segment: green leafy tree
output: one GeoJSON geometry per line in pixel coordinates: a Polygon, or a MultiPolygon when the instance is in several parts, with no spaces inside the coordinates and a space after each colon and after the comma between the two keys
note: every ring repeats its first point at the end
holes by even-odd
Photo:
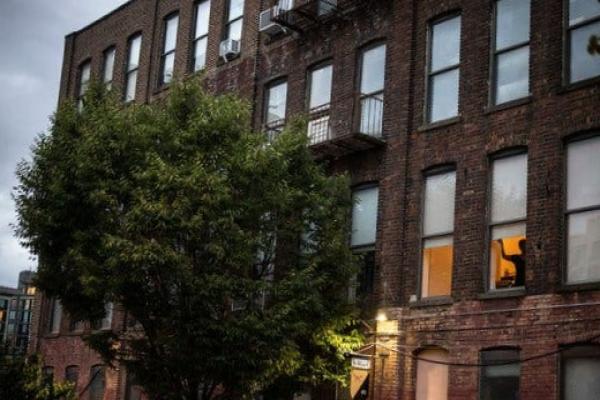
{"type": "Polygon", "coordinates": [[[39,357],[35,355],[30,356],[26,358],[18,356],[8,355],[4,348],[0,348],[0,399],[21,400],[76,400],[73,385],[68,383],[55,383],[51,381],[49,377],[44,374],[41,361],[39,357]]]}
{"type": "Polygon", "coordinates": [[[361,338],[353,326],[354,311],[346,302],[347,285],[357,264],[347,245],[351,197],[346,176],[331,176],[314,161],[307,147],[305,123],[296,120],[270,145],[263,134],[251,131],[249,105],[233,96],[211,96],[202,90],[200,82],[193,80],[176,85],[165,100],[148,105],[123,105],[99,85],[90,86],[82,113],[71,103],[62,104],[54,117],[50,132],[36,140],[31,161],[20,164],[17,173],[20,183],[15,194],[19,218],[18,235],[39,258],[38,285],[50,296],[57,296],[73,318],[91,320],[102,318],[107,301],[121,305],[136,326],[126,332],[92,334],[87,341],[109,362],[122,361],[151,396],[162,399],[193,399],[200,398],[244,399],[276,387],[279,394],[295,390],[298,384],[343,381],[347,375],[344,353],[359,345],[361,338]]]}

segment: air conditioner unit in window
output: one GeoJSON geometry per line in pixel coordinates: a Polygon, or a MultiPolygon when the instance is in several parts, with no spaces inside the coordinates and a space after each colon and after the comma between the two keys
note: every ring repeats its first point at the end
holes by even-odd
{"type": "Polygon", "coordinates": [[[285,33],[286,31],[285,27],[282,26],[274,20],[283,13],[291,10],[294,6],[294,0],[280,0],[277,5],[266,10],[260,13],[259,22],[259,31],[267,34],[273,36],[281,33],[285,33]]]}
{"type": "Polygon", "coordinates": [[[226,39],[221,42],[220,46],[220,50],[219,55],[227,62],[234,58],[240,54],[241,44],[239,40],[230,39],[226,39]]]}

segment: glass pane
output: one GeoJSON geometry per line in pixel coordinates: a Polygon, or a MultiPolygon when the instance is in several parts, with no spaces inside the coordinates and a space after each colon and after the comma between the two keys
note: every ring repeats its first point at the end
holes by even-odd
{"type": "Polygon", "coordinates": [[[228,19],[230,21],[237,18],[242,16],[244,11],[244,0],[230,0],[229,6],[229,10],[228,19]]]}
{"type": "Polygon", "coordinates": [[[564,360],[564,400],[597,400],[600,392],[600,358],[593,358],[574,358],[564,360]]]}
{"type": "Polygon", "coordinates": [[[572,283],[600,280],[600,210],[586,212],[570,215],[568,219],[568,261],[567,282],[572,283]]]}
{"type": "Polygon", "coordinates": [[[197,4],[195,38],[197,38],[208,34],[209,27],[210,11],[210,0],[206,0],[197,4]]]}
{"type": "Polygon", "coordinates": [[[600,14],[600,2],[597,0],[570,0],[569,5],[569,21],[570,25],[571,25],[587,20],[596,16],[600,14]]]}
{"type": "Polygon", "coordinates": [[[529,46],[520,48],[498,55],[496,69],[496,104],[500,104],[509,101],[525,97],[529,94],[529,46]]]}
{"type": "Polygon", "coordinates": [[[526,217],[527,203],[527,154],[518,155],[500,159],[493,161],[492,174],[492,198],[491,204],[492,210],[491,214],[493,223],[524,218],[526,217]]]}
{"type": "Polygon", "coordinates": [[[454,228],[454,216],[455,188],[456,176],[454,171],[446,173],[430,176],[426,179],[423,235],[428,236],[443,233],[453,232],[454,228]]]}
{"type": "Polygon", "coordinates": [[[136,89],[137,77],[137,70],[132,72],[127,75],[126,87],[125,96],[125,101],[133,101],[135,98],[136,89]]]}
{"type": "Polygon", "coordinates": [[[357,246],[374,244],[376,240],[377,219],[378,207],[378,187],[373,187],[354,191],[353,198],[354,202],[352,216],[352,225],[351,246],[357,246]]]}
{"type": "Polygon", "coordinates": [[[112,324],[113,308],[113,304],[114,303],[110,302],[105,304],[105,317],[102,319],[101,324],[101,329],[110,329],[112,324]]]}
{"type": "Polygon", "coordinates": [[[423,350],[418,355],[419,359],[417,362],[416,400],[447,400],[448,379],[449,366],[439,363],[449,363],[448,353],[444,350],[439,349],[423,350]],[[429,362],[424,360],[430,360],[435,362],[429,362]]]}
{"type": "Polygon", "coordinates": [[[141,35],[138,35],[130,41],[129,49],[128,66],[129,71],[138,67],[139,63],[140,54],[141,46],[141,35]]]}
{"type": "Polygon", "coordinates": [[[51,333],[59,333],[60,331],[60,327],[62,316],[62,305],[60,301],[61,300],[54,300],[53,305],[51,320],[51,333]]]}
{"type": "Polygon", "coordinates": [[[204,68],[206,64],[207,37],[196,41],[195,44],[194,55],[195,53],[194,64],[194,71],[200,70],[204,68]]]}
{"type": "Polygon", "coordinates": [[[172,81],[173,76],[174,72],[175,54],[176,53],[170,53],[164,57],[163,71],[162,82],[164,83],[168,83],[172,81]]]}
{"type": "Polygon", "coordinates": [[[79,368],[76,366],[70,366],[66,368],[65,375],[65,380],[71,383],[77,384],[78,379],[79,368]]]}
{"type": "MultiPolygon", "coordinates": [[[[520,362],[513,363],[515,364],[494,365],[482,367],[481,382],[481,400],[519,400],[519,394],[520,362]]],[[[491,350],[482,352],[482,362],[485,364],[501,364],[515,360],[519,360],[519,353],[515,350],[491,350]]]]}
{"type": "Polygon", "coordinates": [[[590,41],[594,35],[600,39],[600,21],[574,30],[571,33],[570,52],[571,50],[570,71],[570,81],[575,82],[595,77],[600,75],[600,55],[596,54],[590,54],[588,49],[590,45],[590,41]]]}
{"type": "Polygon", "coordinates": [[[91,74],[91,64],[88,62],[83,65],[82,66],[80,72],[80,87],[79,91],[80,91],[79,95],[82,96],[88,88],[91,74]]]}
{"type": "Polygon", "coordinates": [[[490,288],[491,290],[515,287],[525,286],[526,257],[526,224],[517,224],[494,227],[491,232],[490,253],[490,288]]]}
{"type": "Polygon", "coordinates": [[[242,35],[242,30],[243,20],[240,19],[228,25],[228,38],[231,39],[236,40],[240,40],[242,35]]]}
{"type": "Polygon", "coordinates": [[[530,0],[498,0],[496,8],[497,19],[496,34],[496,50],[500,50],[513,45],[529,41],[530,27],[530,0]]]}
{"type": "Polygon", "coordinates": [[[460,40],[461,18],[462,17],[459,16],[434,24],[432,29],[431,60],[431,72],[433,72],[460,63],[460,40]]]}
{"type": "Polygon", "coordinates": [[[567,160],[567,198],[567,206],[569,210],[591,206],[600,205],[600,169],[600,136],[589,139],[572,143],[568,145],[567,160]]]}
{"type": "Polygon", "coordinates": [[[459,81],[459,69],[454,69],[434,76],[430,79],[431,89],[430,122],[434,122],[454,117],[458,115],[459,81]]]}
{"type": "Polygon", "coordinates": [[[169,19],[165,21],[165,33],[164,48],[164,52],[168,52],[176,48],[177,34],[178,20],[178,16],[174,16],[169,18],[169,19]]]}
{"type": "Polygon", "coordinates": [[[360,133],[378,137],[382,136],[384,100],[384,94],[379,94],[366,97],[361,100],[361,120],[360,133]]]}
{"type": "Polygon", "coordinates": [[[105,56],[104,60],[103,73],[103,83],[107,83],[113,80],[113,76],[115,56],[115,49],[113,48],[105,52],[104,56],[105,56]]]}
{"type": "Polygon", "coordinates": [[[105,378],[105,370],[103,366],[93,366],[90,371],[89,396],[89,400],[102,400],[104,396],[105,378]]]}
{"type": "Polygon", "coordinates": [[[268,123],[285,119],[286,111],[287,89],[287,81],[270,87],[268,90],[267,114],[267,118],[266,122],[268,123]]]}
{"type": "Polygon", "coordinates": [[[423,259],[422,284],[421,297],[428,297],[450,295],[451,291],[453,256],[453,239],[451,235],[446,237],[424,240],[423,259]]]}
{"type": "Polygon", "coordinates": [[[362,58],[361,75],[361,94],[368,94],[383,90],[384,86],[385,72],[386,45],[381,45],[374,48],[369,49],[363,52],[362,58]]]}
{"type": "Polygon", "coordinates": [[[311,72],[311,82],[310,93],[309,108],[312,109],[331,103],[332,70],[332,66],[329,65],[315,70],[311,72]]]}

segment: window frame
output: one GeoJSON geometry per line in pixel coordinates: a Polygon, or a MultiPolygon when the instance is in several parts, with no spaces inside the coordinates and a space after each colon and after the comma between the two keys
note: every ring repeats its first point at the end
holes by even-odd
{"type": "Polygon", "coordinates": [[[139,84],[139,80],[140,62],[142,54],[143,47],[143,35],[141,31],[138,31],[128,37],[127,42],[127,47],[126,56],[124,64],[124,74],[123,97],[124,102],[127,103],[134,102],[137,97],[137,91],[139,84]],[[139,38],[140,42],[140,49],[137,62],[137,66],[134,68],[130,68],[130,59],[132,47],[132,43],[139,38]],[[127,94],[129,86],[129,80],[130,76],[136,72],[136,80],[135,85],[133,89],[133,96],[131,99],[127,99],[127,94]]]}
{"type": "Polygon", "coordinates": [[[162,21],[162,31],[161,50],[159,63],[158,88],[168,86],[173,80],[175,75],[176,57],[176,52],[177,48],[180,18],[179,11],[173,11],[164,17],[162,21]],[[166,44],[169,22],[174,19],[176,19],[176,23],[174,35],[175,35],[175,43],[172,49],[166,50],[166,44]],[[165,81],[165,60],[173,54],[173,74],[170,81],[165,81]]]}
{"type": "Polygon", "coordinates": [[[116,45],[112,45],[108,47],[103,51],[102,74],[102,81],[105,86],[110,89],[112,86],[114,81],[114,77],[116,61],[116,45]],[[112,72],[112,76],[111,74],[110,80],[106,80],[106,75],[107,59],[107,54],[113,52],[112,72]]]}
{"type": "MultiPolygon", "coordinates": [[[[418,374],[419,370],[419,362],[427,362],[420,359],[424,352],[431,351],[438,351],[445,352],[447,356],[448,363],[452,363],[451,353],[448,349],[439,345],[426,345],[428,346],[423,346],[417,349],[412,352],[413,357],[415,357],[414,365],[412,371],[414,386],[413,392],[414,394],[414,399],[417,399],[417,397],[419,386],[418,374]]],[[[436,364],[441,365],[445,365],[447,369],[447,382],[446,391],[447,395],[446,399],[448,399],[450,394],[451,374],[452,374],[451,365],[440,364],[436,363],[436,364]]]]}
{"type": "Polygon", "coordinates": [[[102,385],[102,398],[106,393],[106,365],[102,364],[95,364],[90,367],[89,371],[90,371],[88,383],[88,398],[91,400],[95,400],[92,396],[92,388],[96,378],[101,379],[102,385]],[[92,372],[97,368],[99,372],[92,372]]]}
{"type": "Polygon", "coordinates": [[[454,238],[456,230],[457,199],[458,193],[458,176],[456,164],[443,164],[445,165],[436,166],[425,170],[422,175],[422,180],[423,184],[421,189],[419,233],[419,249],[418,253],[419,259],[418,263],[419,267],[417,277],[417,298],[421,301],[435,301],[439,299],[446,299],[452,297],[452,288],[454,281],[455,259],[456,255],[454,238]],[[425,222],[426,187],[428,178],[434,176],[447,174],[450,173],[455,173],[455,193],[454,200],[453,230],[449,232],[444,232],[433,235],[425,235],[424,230],[425,222]],[[424,245],[426,240],[442,238],[452,236],[453,255],[452,253],[452,267],[450,292],[448,295],[432,296],[423,297],[422,289],[423,281],[423,271],[424,265],[423,261],[424,249],[424,245]]]}
{"type": "Polygon", "coordinates": [[[439,16],[435,17],[429,20],[427,24],[426,45],[425,87],[424,108],[424,126],[429,126],[442,125],[461,117],[461,96],[460,96],[462,76],[460,72],[463,60],[462,54],[463,50],[463,42],[462,38],[463,32],[463,15],[462,10],[454,10],[439,16]],[[461,18],[461,23],[459,33],[459,41],[460,45],[459,54],[459,63],[442,68],[434,73],[431,72],[433,56],[433,30],[434,26],[457,17],[461,18]],[[430,82],[434,76],[448,72],[455,69],[458,71],[457,115],[435,121],[430,120],[432,100],[433,86],[430,82]]]}
{"type": "Polygon", "coordinates": [[[51,298],[49,302],[49,310],[47,322],[47,328],[46,333],[49,335],[60,335],[62,331],[63,313],[62,305],[59,299],[55,298],[51,298]],[[55,310],[57,306],[58,303],[60,308],[60,312],[58,315],[58,323],[57,321],[58,326],[55,331],[54,327],[56,320],[55,310]]]}
{"type": "Polygon", "coordinates": [[[386,38],[382,38],[373,40],[362,46],[358,50],[357,58],[356,62],[357,68],[354,99],[354,119],[353,123],[354,131],[361,133],[362,109],[362,101],[366,98],[374,97],[380,95],[383,97],[382,113],[381,118],[381,132],[379,136],[372,135],[368,135],[373,137],[384,138],[385,134],[384,124],[385,118],[385,97],[386,82],[388,78],[388,45],[386,38]],[[364,71],[363,72],[364,56],[369,51],[377,48],[381,46],[384,47],[385,54],[384,61],[384,72],[382,89],[373,92],[362,94],[362,86],[364,71]]]}
{"type": "Polygon", "coordinates": [[[307,70],[306,85],[306,90],[305,109],[306,107],[309,122],[307,126],[310,144],[315,144],[325,142],[332,138],[331,125],[331,110],[333,94],[333,87],[334,67],[332,59],[327,59],[311,65],[307,70]],[[329,102],[325,104],[312,108],[310,103],[312,94],[313,73],[326,68],[330,68],[331,72],[330,91],[329,102]],[[326,138],[322,138],[320,135],[315,138],[310,137],[310,122],[325,118],[328,118],[326,124],[326,138]]]}
{"type": "Polygon", "coordinates": [[[82,110],[84,105],[83,100],[86,92],[89,87],[89,84],[91,80],[92,74],[92,58],[87,58],[81,62],[78,67],[77,74],[76,99],[77,106],[80,111],[82,110]],[[82,91],[84,85],[83,76],[83,72],[85,67],[89,68],[89,76],[87,81],[85,82],[87,85],[86,90],[82,91]]]}
{"type": "Polygon", "coordinates": [[[562,346],[559,356],[557,359],[558,369],[557,367],[558,375],[558,381],[559,389],[558,391],[559,399],[562,400],[566,399],[565,392],[566,385],[565,384],[565,371],[564,360],[570,358],[600,358],[600,344],[596,343],[587,342],[579,342],[573,344],[562,346]],[[594,349],[594,354],[582,357],[578,356],[569,355],[568,352],[572,350],[576,350],[579,348],[586,348],[586,347],[594,349]]]}
{"type": "Polygon", "coordinates": [[[232,0],[228,0],[225,2],[225,6],[223,32],[222,36],[223,40],[239,40],[240,44],[243,38],[244,20],[243,22],[246,11],[246,0],[242,0],[243,4],[243,10],[240,16],[236,17],[232,19],[230,17],[232,0]],[[230,36],[230,26],[241,20],[242,24],[240,38],[238,39],[232,39],[230,36]]]}
{"type": "MultiPolygon", "coordinates": [[[[479,350],[479,362],[481,365],[478,370],[478,395],[477,399],[482,400],[483,393],[482,392],[484,377],[484,369],[494,365],[484,365],[483,352],[503,351],[513,351],[517,353],[518,357],[518,363],[520,370],[519,373],[519,393],[521,392],[522,380],[522,369],[521,355],[522,349],[517,346],[498,346],[496,347],[483,348],[479,350]]],[[[508,365],[517,364],[517,363],[512,363],[510,364],[505,364],[508,365]]]]}
{"type": "Polygon", "coordinates": [[[190,59],[190,64],[189,68],[191,73],[197,73],[205,69],[206,69],[208,52],[208,42],[210,31],[210,21],[212,13],[213,4],[212,3],[213,0],[198,0],[194,2],[193,22],[192,26],[190,44],[191,42],[192,56],[190,59]],[[202,3],[208,3],[208,12],[209,26],[208,26],[205,34],[198,36],[196,34],[198,23],[199,8],[202,3]],[[206,50],[204,66],[200,69],[196,69],[196,61],[197,57],[196,50],[196,44],[200,41],[206,39],[206,50]]]}
{"type": "Polygon", "coordinates": [[[529,27],[529,34],[526,41],[520,42],[504,48],[500,50],[497,50],[496,43],[498,28],[498,3],[504,0],[494,0],[492,6],[491,34],[489,74],[490,78],[489,85],[489,89],[488,108],[495,108],[504,107],[521,102],[531,96],[531,42],[532,10],[533,0],[527,0],[530,4],[529,27]],[[496,92],[498,74],[497,72],[498,60],[500,56],[525,47],[529,47],[527,78],[528,76],[528,94],[523,96],[500,103],[497,102],[497,90],[496,92]]]}
{"type": "Polygon", "coordinates": [[[577,88],[600,82],[600,74],[596,76],[574,82],[571,82],[571,71],[570,66],[572,49],[571,48],[571,33],[575,30],[596,23],[600,23],[600,14],[596,16],[570,26],[569,20],[570,16],[570,0],[563,0],[563,62],[563,71],[562,75],[563,85],[564,88],[577,88]]]}
{"type": "Polygon", "coordinates": [[[78,385],[80,368],[79,365],[73,364],[65,367],[64,376],[64,381],[67,382],[73,383],[76,388],[78,385]],[[75,370],[76,379],[74,381],[70,379],[69,380],[70,375],[69,372],[75,370]]]}
{"type": "MultiPolygon", "coordinates": [[[[521,286],[505,289],[491,289],[490,284],[490,275],[491,271],[490,266],[490,246],[493,228],[498,227],[512,225],[521,223],[525,225],[525,231],[527,236],[528,209],[527,204],[529,200],[529,155],[527,146],[519,146],[495,152],[489,156],[487,164],[488,170],[488,175],[486,211],[486,219],[485,223],[487,227],[485,236],[486,246],[484,272],[484,288],[486,293],[508,293],[518,291],[526,290],[527,285],[521,286]],[[494,162],[500,160],[513,157],[523,155],[527,156],[526,193],[526,213],[524,217],[520,219],[512,219],[496,223],[492,223],[493,170],[494,162]]],[[[526,264],[526,272],[527,270],[527,262],[526,264]]]]}
{"type": "Polygon", "coordinates": [[[561,277],[563,287],[581,289],[593,289],[600,288],[600,279],[596,280],[589,280],[569,283],[568,278],[569,266],[568,262],[569,248],[569,219],[570,215],[583,213],[600,210],[600,203],[594,206],[582,207],[573,210],[569,210],[568,205],[568,160],[569,146],[574,143],[594,139],[600,140],[600,131],[593,130],[567,137],[563,142],[563,154],[562,205],[562,231],[564,236],[562,242],[562,260],[561,277]]]}
{"type": "Polygon", "coordinates": [[[281,133],[286,123],[288,112],[289,84],[287,76],[282,76],[268,81],[264,86],[263,113],[261,120],[263,130],[269,134],[273,132],[281,133]],[[268,120],[270,97],[271,99],[271,89],[282,84],[286,84],[285,111],[284,118],[274,121],[269,122],[268,120]]]}

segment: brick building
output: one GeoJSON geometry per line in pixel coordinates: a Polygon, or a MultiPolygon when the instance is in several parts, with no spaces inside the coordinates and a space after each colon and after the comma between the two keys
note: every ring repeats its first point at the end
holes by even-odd
{"type": "MultiPolygon", "coordinates": [[[[66,37],[60,99],[81,96],[91,76],[105,81],[123,94],[124,101],[151,102],[168,90],[170,80],[204,70],[207,86],[216,93],[232,91],[252,101],[254,126],[275,134],[289,116],[309,113],[309,132],[316,157],[330,163],[333,171],[349,171],[358,204],[353,211],[352,248],[366,255],[361,287],[371,293],[380,315],[370,352],[368,397],[372,399],[600,399],[600,67],[600,48],[591,35],[600,33],[600,4],[595,0],[445,0],[441,1],[291,0],[132,0],[94,23],[66,37]]],[[[78,335],[90,327],[60,318],[60,303],[45,299],[40,309],[35,344],[58,379],[76,379],[84,398],[137,399],[138,390],[127,382],[125,371],[102,369],[99,358],[83,345],[78,335]]],[[[102,328],[125,329],[123,313],[115,306],[102,328]]]]}

